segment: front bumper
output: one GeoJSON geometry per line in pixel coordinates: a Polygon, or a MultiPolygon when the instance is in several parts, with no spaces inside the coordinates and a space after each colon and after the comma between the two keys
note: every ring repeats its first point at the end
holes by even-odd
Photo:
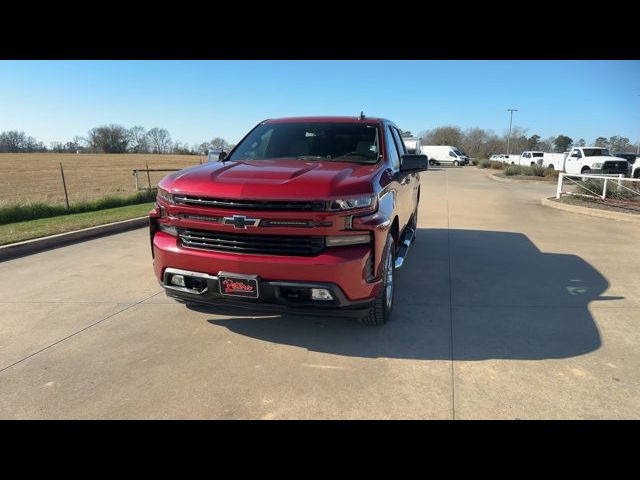
{"type": "Polygon", "coordinates": [[[382,280],[368,281],[367,276],[369,258],[372,254],[371,246],[365,245],[346,247],[328,248],[318,255],[311,257],[243,254],[195,249],[183,247],[178,239],[163,232],[156,232],[153,236],[154,270],[158,281],[164,286],[168,295],[181,299],[200,303],[254,306],[271,306],[292,308],[347,309],[367,308],[381,289],[382,280]],[[227,272],[246,275],[257,275],[260,283],[260,297],[256,299],[247,298],[235,299],[220,294],[217,279],[218,272],[227,272]],[[178,269],[207,275],[207,292],[196,294],[165,287],[166,268],[178,269]],[[308,303],[291,301],[283,297],[284,284],[296,284],[304,288],[314,284],[331,291],[336,303],[318,300],[308,303]]]}
{"type": "Polygon", "coordinates": [[[374,300],[354,301],[348,300],[338,285],[332,283],[289,281],[259,281],[259,298],[249,298],[229,297],[220,293],[218,277],[200,272],[185,271],[179,269],[167,268],[161,283],[167,295],[183,303],[192,303],[218,307],[226,307],[248,309],[255,311],[334,315],[345,316],[360,316],[366,313],[374,300]],[[199,288],[187,288],[171,285],[170,279],[173,274],[178,274],[197,279],[199,283],[199,288]],[[322,288],[332,293],[333,300],[312,300],[309,295],[311,288],[322,288]]]}

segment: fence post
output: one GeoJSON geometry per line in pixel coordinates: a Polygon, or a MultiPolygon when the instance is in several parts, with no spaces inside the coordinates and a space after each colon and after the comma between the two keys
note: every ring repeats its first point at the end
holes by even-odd
{"type": "Polygon", "coordinates": [[[556,199],[560,199],[561,197],[562,186],[564,173],[560,173],[558,177],[558,181],[556,195],[556,199]]]}
{"type": "Polygon", "coordinates": [[[618,174],[617,186],[616,191],[619,192],[620,192],[621,188],[621,179],[624,178],[624,174],[618,174]]]}
{"type": "Polygon", "coordinates": [[[606,196],[607,187],[607,183],[608,177],[605,177],[604,180],[603,190],[602,199],[605,200],[606,196]]]}
{"type": "Polygon", "coordinates": [[[69,209],[69,202],[68,195],[65,178],[62,164],[60,161],[60,168],[63,185],[65,197],[65,201],[67,210],[69,209]]]}
{"type": "Polygon", "coordinates": [[[150,190],[151,188],[150,177],[149,173],[148,162],[145,162],[146,166],[146,169],[148,181],[148,189],[150,190]]]}
{"type": "Polygon", "coordinates": [[[139,181],[137,168],[133,170],[133,174],[135,181],[135,188],[136,192],[139,191],[139,181]]]}

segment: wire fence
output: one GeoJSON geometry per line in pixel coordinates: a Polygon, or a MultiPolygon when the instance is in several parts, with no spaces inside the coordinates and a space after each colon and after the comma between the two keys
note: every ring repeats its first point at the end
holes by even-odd
{"type": "Polygon", "coordinates": [[[138,191],[156,187],[160,180],[170,172],[207,162],[205,156],[174,155],[112,155],[82,154],[78,155],[36,154],[0,154],[0,206],[15,204],[40,203],[68,205],[82,201],[93,200],[107,196],[124,196],[133,194],[138,191]]]}

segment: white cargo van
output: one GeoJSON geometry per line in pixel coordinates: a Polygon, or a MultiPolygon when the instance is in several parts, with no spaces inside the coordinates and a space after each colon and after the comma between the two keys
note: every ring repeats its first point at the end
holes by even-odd
{"type": "Polygon", "coordinates": [[[432,165],[448,164],[457,166],[460,165],[464,165],[468,163],[468,157],[466,156],[455,147],[451,146],[445,146],[423,145],[421,148],[421,153],[425,155],[429,158],[429,164],[432,165]]]}

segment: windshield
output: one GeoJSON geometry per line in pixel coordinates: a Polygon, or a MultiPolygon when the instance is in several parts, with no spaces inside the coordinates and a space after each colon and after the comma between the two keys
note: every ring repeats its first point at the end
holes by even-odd
{"type": "Polygon", "coordinates": [[[379,152],[378,129],[376,125],[356,123],[284,123],[262,124],[255,128],[237,147],[229,157],[231,161],[271,159],[282,158],[294,158],[302,160],[325,160],[364,163],[376,163],[379,159],[379,152]]]}
{"type": "Polygon", "coordinates": [[[584,156],[588,157],[595,156],[611,156],[608,150],[609,149],[597,148],[584,148],[583,150],[584,156]]]}

